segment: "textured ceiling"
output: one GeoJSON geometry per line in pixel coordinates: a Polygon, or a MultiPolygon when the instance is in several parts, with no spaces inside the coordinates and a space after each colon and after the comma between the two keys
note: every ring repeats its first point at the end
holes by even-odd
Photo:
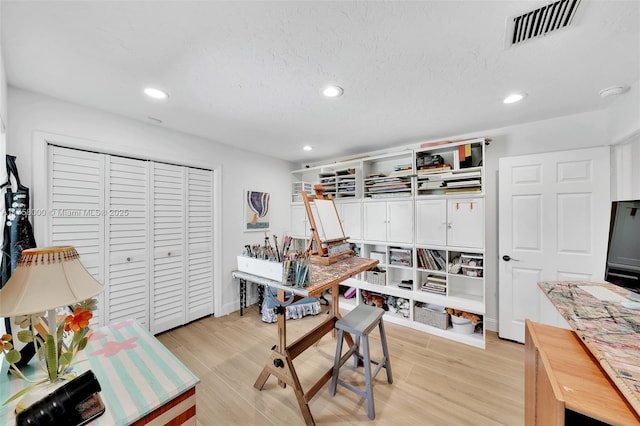
{"type": "Polygon", "coordinates": [[[582,1],[571,27],[514,48],[505,48],[506,18],[546,4],[542,1],[422,1],[406,2],[338,1],[259,2],[179,1],[3,1],[0,7],[3,50],[8,84],[153,124],[148,116],[162,120],[161,126],[197,135],[218,142],[296,162],[333,158],[386,147],[605,108],[612,100],[599,98],[598,91],[611,85],[632,84],[640,79],[640,1],[582,1]],[[146,99],[141,90],[146,84],[166,89],[171,97],[163,102],[146,99]],[[344,97],[324,99],[319,90],[330,82],[344,87],[344,97]],[[527,91],[528,97],[519,104],[505,105],[500,101],[509,91],[527,91]],[[309,154],[301,149],[306,143],[315,147],[309,154]]]}

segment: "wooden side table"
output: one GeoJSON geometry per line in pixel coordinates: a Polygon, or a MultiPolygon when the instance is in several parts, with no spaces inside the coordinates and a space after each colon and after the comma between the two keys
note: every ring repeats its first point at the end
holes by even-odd
{"type": "Polygon", "coordinates": [[[585,416],[572,424],[585,424],[584,417],[616,425],[640,425],[640,418],[635,411],[602,369],[573,331],[536,323],[526,319],[525,330],[525,426],[537,425],[544,426],[565,425],[567,418],[585,416]]]}

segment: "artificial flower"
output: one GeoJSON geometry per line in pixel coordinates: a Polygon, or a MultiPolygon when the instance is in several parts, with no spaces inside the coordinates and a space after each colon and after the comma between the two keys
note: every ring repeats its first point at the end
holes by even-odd
{"type": "Polygon", "coordinates": [[[64,330],[68,332],[71,330],[76,332],[89,326],[89,322],[93,315],[90,311],[81,307],[76,307],[72,315],[68,315],[64,320],[65,324],[64,330]]]}
{"type": "Polygon", "coordinates": [[[12,336],[8,334],[3,334],[0,338],[0,347],[1,347],[3,351],[7,351],[12,350],[13,346],[11,342],[12,340],[12,336]]]}

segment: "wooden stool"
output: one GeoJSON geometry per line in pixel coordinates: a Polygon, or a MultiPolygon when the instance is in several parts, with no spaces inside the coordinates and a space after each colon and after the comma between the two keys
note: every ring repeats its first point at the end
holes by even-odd
{"type": "Polygon", "coordinates": [[[335,328],[339,330],[338,339],[330,388],[330,396],[335,396],[337,385],[339,384],[367,399],[368,403],[368,416],[372,421],[375,417],[372,383],[373,379],[383,366],[386,371],[388,384],[393,382],[390,362],[382,317],[385,310],[364,304],[359,305],[335,323],[335,328]],[[354,356],[354,368],[357,369],[359,361],[363,360],[366,389],[362,390],[338,378],[340,368],[352,355],[354,356]],[[378,361],[370,359],[368,334],[378,325],[384,357],[378,361]],[[355,335],[355,344],[341,357],[343,340],[345,331],[355,335]],[[363,353],[359,352],[360,341],[361,337],[363,341],[363,353]],[[371,373],[371,363],[378,365],[373,373],[371,373]]]}

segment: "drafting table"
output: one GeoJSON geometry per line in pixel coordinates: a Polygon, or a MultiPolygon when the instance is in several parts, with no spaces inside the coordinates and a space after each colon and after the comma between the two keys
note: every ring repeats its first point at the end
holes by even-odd
{"type": "MultiPolygon", "coordinates": [[[[246,280],[278,289],[278,300],[285,303],[285,292],[292,292],[297,295],[305,297],[319,297],[327,290],[331,290],[330,314],[327,319],[291,344],[287,345],[286,336],[286,315],[278,313],[278,343],[268,359],[262,371],[254,384],[255,389],[261,390],[271,374],[274,375],[282,387],[289,385],[293,388],[301,411],[307,425],[315,425],[308,403],[313,397],[331,377],[333,364],[306,393],[302,388],[292,361],[328,333],[333,331],[335,323],[340,317],[338,306],[339,298],[339,284],[347,279],[372,268],[378,264],[377,260],[347,256],[330,265],[312,264],[311,269],[311,282],[306,288],[287,286],[282,283],[244,272],[236,271],[232,273],[233,277],[242,280],[246,280]]],[[[348,334],[346,339],[350,348],[354,343],[348,334]]]]}

